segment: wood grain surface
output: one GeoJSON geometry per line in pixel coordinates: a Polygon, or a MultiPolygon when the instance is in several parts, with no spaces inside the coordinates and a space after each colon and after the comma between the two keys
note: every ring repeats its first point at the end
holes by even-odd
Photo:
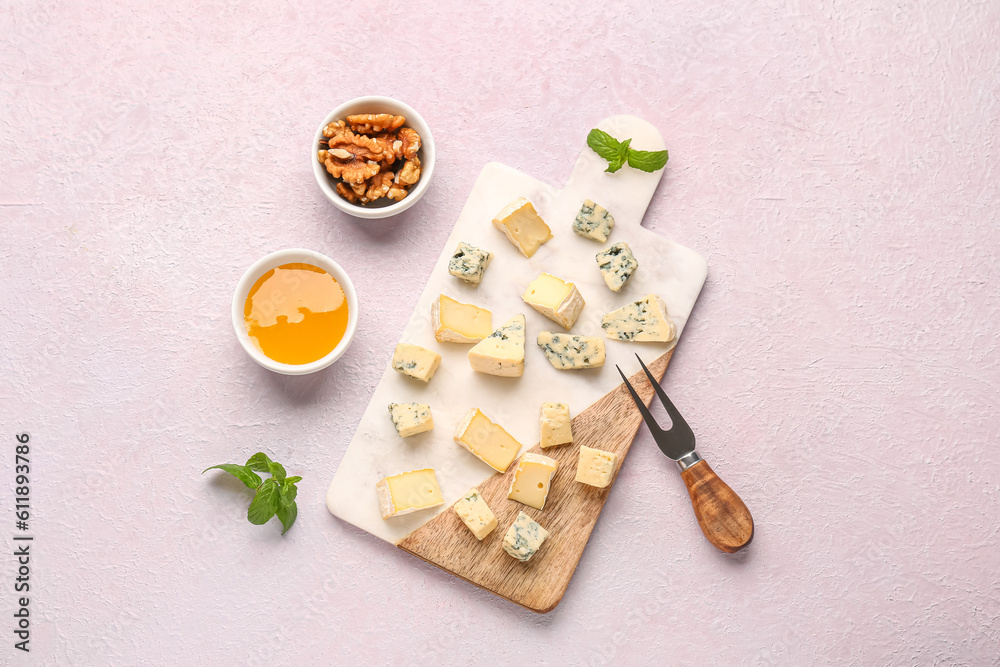
{"type": "Polygon", "coordinates": [[[707,539],[720,550],[729,553],[733,553],[745,547],[752,541],[754,533],[754,525],[751,513],[743,501],[714,471],[705,460],[701,460],[683,471],[681,475],[688,489],[694,511],[700,526],[707,539]]]}
{"type": "MultiPolygon", "coordinates": [[[[506,499],[516,462],[503,474],[494,474],[476,487],[498,518],[499,526],[480,543],[450,508],[405,537],[396,546],[468,581],[533,611],[544,613],[552,610],[563,597],[614,482],[606,488],[600,489],[575,481],[580,445],[618,453],[619,457],[615,477],[631,445],[642,417],[622,383],[578,415],[572,421],[574,442],[543,450],[537,444],[528,451],[541,453],[560,461],[543,511],[506,499]],[[521,510],[540,523],[551,534],[531,561],[523,563],[509,556],[502,548],[503,536],[521,510]]],[[[641,370],[628,379],[647,406],[654,391],[641,370]]],[[[646,366],[658,380],[662,378],[673,353],[673,348],[646,366]]]]}

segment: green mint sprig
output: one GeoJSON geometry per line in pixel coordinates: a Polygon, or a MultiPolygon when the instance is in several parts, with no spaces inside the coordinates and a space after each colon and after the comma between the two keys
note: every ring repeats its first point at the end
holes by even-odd
{"type": "Polygon", "coordinates": [[[284,467],[279,463],[272,461],[264,452],[258,452],[249,458],[245,465],[231,464],[221,464],[209,467],[202,474],[213,469],[220,469],[232,475],[244,483],[247,488],[254,490],[255,494],[249,506],[247,517],[252,524],[263,525],[276,515],[283,525],[282,535],[288,531],[297,518],[296,485],[302,478],[298,476],[287,477],[284,467]],[[256,472],[268,473],[270,477],[264,481],[256,472]]]}
{"type": "Polygon", "coordinates": [[[615,173],[626,163],[631,167],[642,171],[651,173],[663,168],[668,160],[668,151],[641,151],[630,148],[631,138],[622,142],[603,131],[595,128],[590,131],[587,138],[588,146],[604,159],[608,161],[606,172],[615,173]]]}

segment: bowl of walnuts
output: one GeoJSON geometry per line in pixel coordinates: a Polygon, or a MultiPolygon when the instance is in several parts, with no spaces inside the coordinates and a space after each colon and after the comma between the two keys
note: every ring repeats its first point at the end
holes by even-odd
{"type": "Polygon", "coordinates": [[[420,115],[408,105],[389,97],[368,96],[351,100],[334,109],[324,120],[316,132],[311,158],[314,175],[320,188],[336,207],[353,216],[370,219],[389,217],[405,210],[417,202],[427,189],[434,170],[435,158],[434,144],[430,129],[420,115]]]}

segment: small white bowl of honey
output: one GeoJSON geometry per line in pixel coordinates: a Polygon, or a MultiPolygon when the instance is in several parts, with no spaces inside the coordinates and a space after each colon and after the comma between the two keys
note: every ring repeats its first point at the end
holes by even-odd
{"type": "Polygon", "coordinates": [[[295,375],[312,373],[327,367],[341,357],[350,345],[356,329],[358,318],[357,296],[353,284],[344,270],[330,258],[318,252],[302,249],[286,249],[269,254],[252,265],[239,280],[232,302],[232,321],[238,339],[251,358],[261,366],[277,373],[295,375]]]}

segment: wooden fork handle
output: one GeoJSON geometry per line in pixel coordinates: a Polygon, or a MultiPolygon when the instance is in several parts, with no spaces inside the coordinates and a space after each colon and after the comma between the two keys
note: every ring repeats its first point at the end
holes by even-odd
{"type": "Polygon", "coordinates": [[[701,460],[681,472],[681,476],[688,488],[693,508],[699,524],[708,541],[723,552],[734,553],[745,547],[752,541],[754,533],[753,519],[750,512],[742,500],[712,469],[705,460],[701,460]]]}

